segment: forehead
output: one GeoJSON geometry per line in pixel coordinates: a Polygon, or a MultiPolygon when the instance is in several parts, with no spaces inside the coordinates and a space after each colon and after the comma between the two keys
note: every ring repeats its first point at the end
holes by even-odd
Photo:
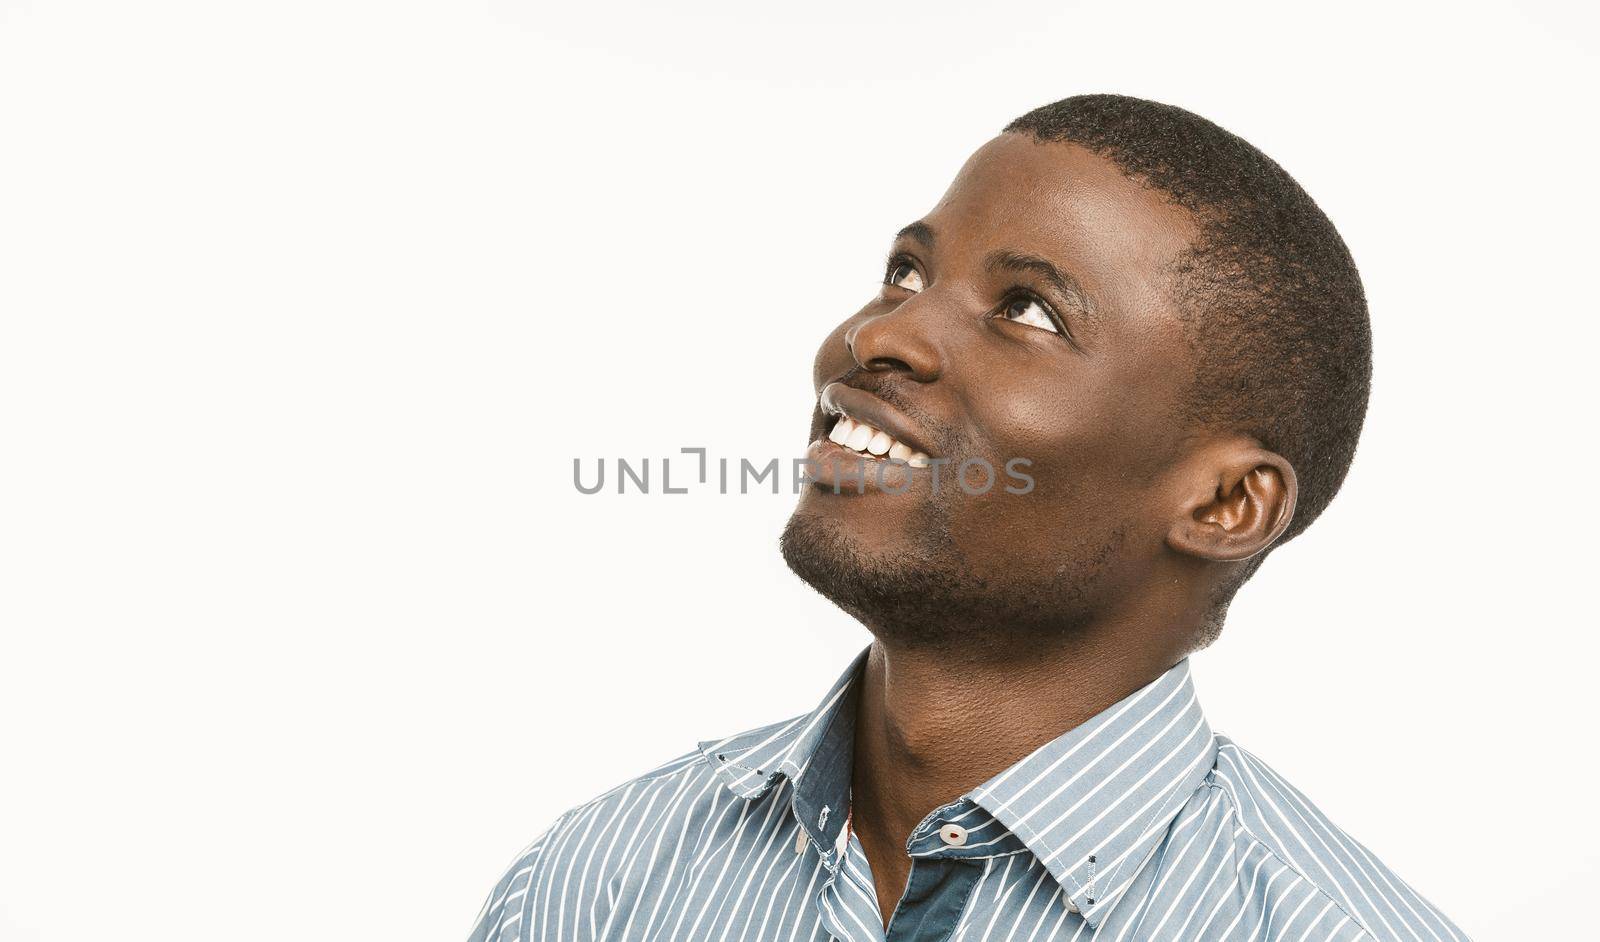
{"type": "Polygon", "coordinates": [[[937,232],[940,260],[953,263],[955,257],[977,258],[994,249],[1009,249],[1044,256],[1068,271],[1099,302],[1115,306],[1150,296],[1165,280],[1165,271],[1191,243],[1197,231],[1189,212],[1166,201],[1163,194],[1126,177],[1115,164],[1076,144],[1061,142],[1040,143],[1025,135],[1005,132],[981,147],[967,160],[938,204],[923,219],[937,232]]]}

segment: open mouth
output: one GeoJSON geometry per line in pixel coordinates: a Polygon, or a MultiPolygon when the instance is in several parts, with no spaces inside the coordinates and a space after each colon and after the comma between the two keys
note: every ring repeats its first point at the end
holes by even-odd
{"type": "Polygon", "coordinates": [[[929,466],[930,456],[899,441],[883,431],[841,413],[836,416],[834,423],[827,436],[828,440],[844,448],[855,452],[867,458],[876,460],[893,459],[904,461],[912,467],[923,468],[929,466]]]}

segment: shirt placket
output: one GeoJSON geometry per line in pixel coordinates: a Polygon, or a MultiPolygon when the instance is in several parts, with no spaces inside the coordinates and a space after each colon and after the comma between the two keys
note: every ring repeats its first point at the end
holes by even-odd
{"type": "Polygon", "coordinates": [[[837,846],[824,861],[830,875],[818,896],[818,904],[825,926],[834,938],[851,942],[942,942],[950,938],[965,912],[970,895],[983,874],[984,862],[959,853],[966,839],[966,829],[951,822],[972,806],[964,800],[936,810],[914,831],[909,844],[912,862],[907,882],[885,933],[868,860],[860,841],[854,836],[848,817],[837,846]]]}
{"type": "Polygon", "coordinates": [[[885,942],[880,914],[871,882],[870,869],[861,844],[851,831],[847,817],[835,846],[826,850],[822,856],[828,876],[818,893],[816,902],[823,925],[834,939],[844,942],[885,942]]]}
{"type": "Polygon", "coordinates": [[[967,829],[958,822],[966,819],[973,805],[964,799],[937,809],[928,815],[911,834],[907,847],[912,863],[906,886],[888,925],[886,942],[943,942],[951,937],[966,911],[971,894],[984,872],[985,860],[961,849],[967,844],[967,829]]]}

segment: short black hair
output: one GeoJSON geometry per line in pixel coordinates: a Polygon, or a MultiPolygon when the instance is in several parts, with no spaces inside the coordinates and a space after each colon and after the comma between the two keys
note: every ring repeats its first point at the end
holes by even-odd
{"type": "MultiPolygon", "coordinates": [[[[1034,109],[1010,122],[1002,131],[1032,135],[1035,140],[1073,142],[1114,163],[1129,177],[1158,190],[1192,214],[1200,233],[1173,273],[1172,293],[1197,354],[1197,378],[1188,401],[1194,419],[1210,427],[1229,427],[1247,432],[1293,465],[1299,486],[1296,514],[1276,546],[1299,534],[1323,511],[1338,490],[1352,461],[1367,407],[1371,370],[1370,326],[1364,292],[1351,253],[1329,219],[1286,171],[1254,146],[1203,117],[1174,106],[1126,96],[1097,94],[1071,97],[1034,109]]],[[[1226,597],[1255,570],[1266,553],[1255,556],[1232,583],[1226,597]]]]}

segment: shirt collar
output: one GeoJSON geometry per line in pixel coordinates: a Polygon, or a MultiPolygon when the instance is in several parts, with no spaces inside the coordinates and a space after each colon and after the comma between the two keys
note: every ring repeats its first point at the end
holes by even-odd
{"type": "MultiPolygon", "coordinates": [[[[959,801],[976,805],[1019,838],[1050,872],[1091,927],[1097,929],[1160,844],[1174,818],[1214,765],[1217,744],[1199,706],[1186,657],[1154,680],[965,793],[959,801]]],[[[750,799],[766,794],[782,777],[794,782],[794,807],[800,823],[830,869],[837,869],[842,858],[842,835],[848,804],[856,696],[869,648],[859,653],[812,711],[788,721],[699,745],[724,785],[740,797],[750,799]]]]}
{"type": "Polygon", "coordinates": [[[795,786],[794,806],[799,821],[831,869],[837,869],[842,855],[838,850],[848,807],[855,711],[860,678],[871,646],[859,652],[811,712],[784,722],[744,732],[728,738],[701,742],[699,746],[724,785],[741,798],[754,799],[771,790],[780,778],[788,778],[795,786]]]}
{"type": "Polygon", "coordinates": [[[1020,838],[1057,879],[1092,928],[1098,928],[1164,838],[1175,817],[1210,772],[1217,756],[1215,738],[1198,703],[1186,657],[1148,684],[1040,748],[966,794],[1020,838]]]}

